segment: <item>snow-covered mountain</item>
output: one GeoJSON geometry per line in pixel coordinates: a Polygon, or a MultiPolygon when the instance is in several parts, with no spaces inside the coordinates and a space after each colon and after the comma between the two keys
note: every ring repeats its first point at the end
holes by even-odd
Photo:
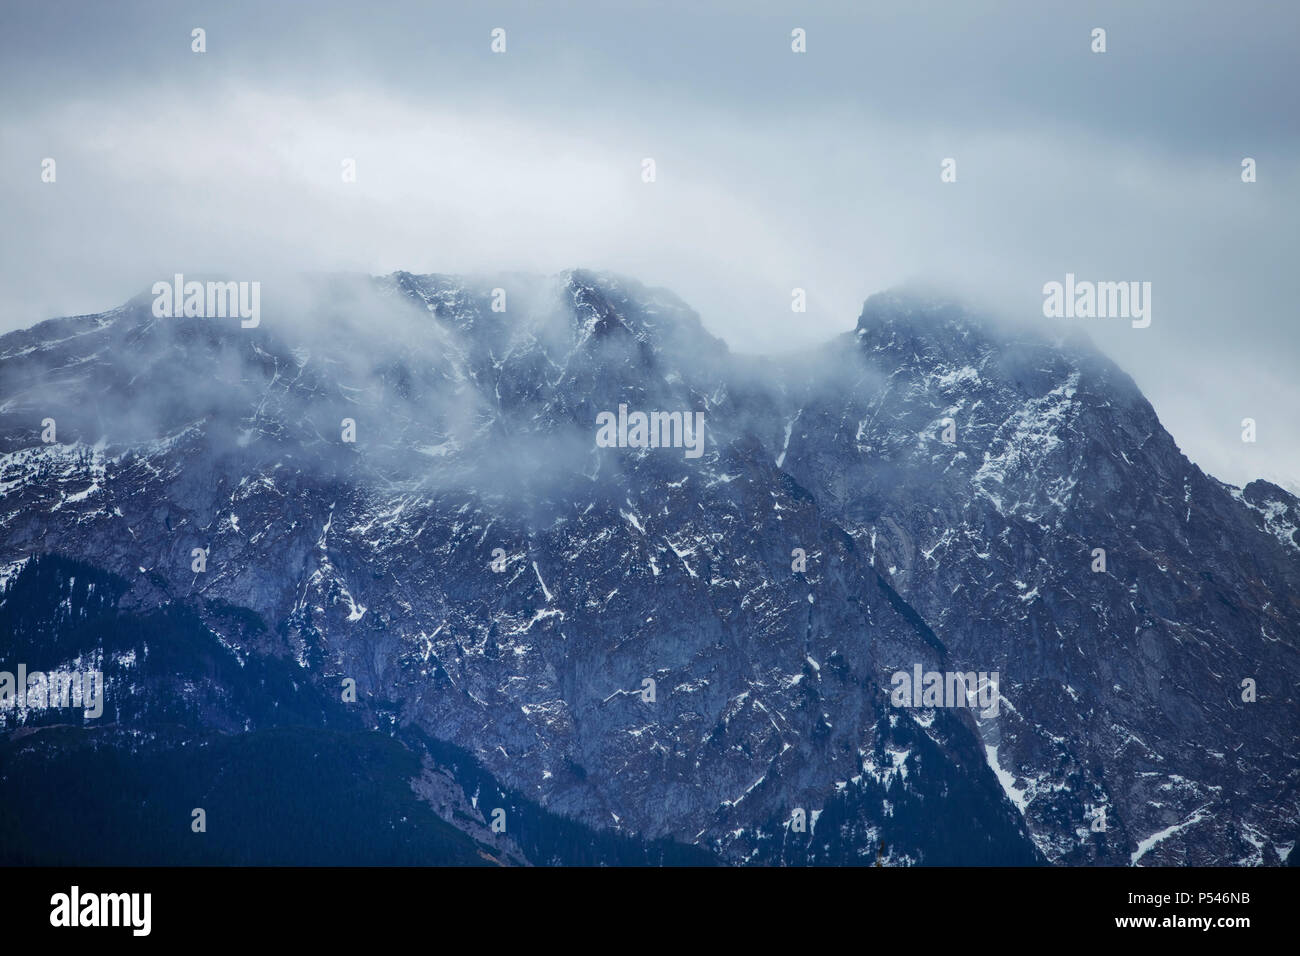
{"type": "MultiPolygon", "coordinates": [[[[899,293],[869,298],[855,330],[817,351],[776,361],[733,356],[672,293],[577,270],[560,276],[330,278],[266,304],[256,329],[228,319],[154,318],[147,295],[105,314],[53,320],[0,338],[0,572],[11,581],[0,609],[0,658],[46,668],[93,658],[108,674],[104,716],[68,740],[55,715],[1,709],[0,789],[25,759],[109,749],[130,766],[219,732],[239,766],[238,741],[279,728],[363,730],[346,747],[393,744],[415,764],[375,756],[389,793],[418,801],[450,829],[425,855],[465,843],[467,859],[519,862],[1278,864],[1287,860],[1298,828],[1300,501],[1265,481],[1237,490],[1205,475],[1183,456],[1131,379],[1085,341],[1011,330],[952,304],[899,293]],[[891,704],[891,674],[921,670],[999,673],[998,711],[891,704]],[[621,410],[703,415],[703,452],[598,441],[598,417],[621,410]],[[340,699],[344,680],[356,680],[356,703],[340,699]],[[490,829],[495,808],[504,808],[505,834],[490,829]]],[[[361,805],[348,825],[404,826],[361,805]]],[[[286,759],[286,793],[303,767],[286,759]]]]}

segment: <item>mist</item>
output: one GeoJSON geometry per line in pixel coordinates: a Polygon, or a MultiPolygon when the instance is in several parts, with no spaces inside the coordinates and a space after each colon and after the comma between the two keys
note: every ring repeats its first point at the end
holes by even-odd
{"type": "Polygon", "coordinates": [[[308,14],[257,6],[126,3],[107,9],[54,2],[9,10],[0,39],[0,198],[9,224],[0,261],[0,332],[56,316],[103,312],[177,272],[262,282],[297,273],[557,274],[572,267],[609,270],[673,290],[733,352],[781,355],[814,347],[852,328],[867,296],[917,279],[932,282],[999,316],[1089,336],[1134,377],[1184,451],[1211,474],[1239,485],[1259,476],[1300,491],[1294,295],[1284,279],[1297,253],[1300,118],[1293,94],[1297,9],[1244,4],[1226,18],[1214,4],[1182,4],[1176,17],[1119,3],[1058,12],[1018,3],[964,6],[818,4],[795,10],[734,4],[482,5],[463,10],[403,2],[372,10],[317,3],[308,14]],[[1042,287],[1065,277],[1152,282],[1152,324],[1143,330],[1105,319],[1044,319],[1042,287]],[[1108,29],[1107,53],[1089,51],[1090,30],[1108,29]],[[790,30],[807,29],[807,54],[791,52],[790,30]],[[1258,442],[1241,442],[1241,420],[1258,421],[1258,442]],[[1257,182],[1241,182],[1242,157],[1258,162],[1257,182]],[[506,52],[491,53],[490,30],[507,30],[506,52]],[[943,159],[956,159],[956,182],[941,182],[943,159]],[[193,28],[205,29],[206,52],[192,52],[193,28]],[[43,159],[57,161],[57,180],[42,182],[43,159]],[[793,290],[804,290],[807,312],[791,312],[793,290]],[[655,181],[643,181],[644,159],[655,160],[655,181]]]}

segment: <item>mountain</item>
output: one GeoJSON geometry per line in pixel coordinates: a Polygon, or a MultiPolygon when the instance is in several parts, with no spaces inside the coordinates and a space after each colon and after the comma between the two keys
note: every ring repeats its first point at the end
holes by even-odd
{"type": "MultiPolygon", "coordinates": [[[[103,315],[56,319],[0,340],[0,663],[52,671],[93,662],[105,670],[104,715],[68,723],[66,712],[0,708],[0,790],[94,766],[100,795],[125,775],[137,798],[102,802],[103,819],[132,814],[136,830],[182,826],[181,839],[140,838],[155,861],[195,861],[188,816],[219,779],[266,780],[275,818],[331,827],[329,862],[900,864],[1286,863],[1297,833],[1297,637],[1300,633],[1300,501],[1265,481],[1238,490],[1206,476],[1183,456],[1131,379],[1081,338],[1013,329],[954,304],[896,291],[868,299],[855,330],[817,350],[779,360],[733,356],[672,293],[580,269],[560,275],[330,277],[268,291],[257,328],[228,319],[155,318],[146,295],[103,315]],[[896,707],[891,675],[915,671],[997,674],[995,707],[896,707]],[[680,413],[680,440],[636,448],[635,412],[680,413]],[[697,456],[689,424],[704,423],[697,456]]],[[[293,861],[296,837],[268,843],[233,783],[202,859],[293,861]]],[[[10,814],[10,829],[59,827],[79,811],[55,789],[10,814]]]]}

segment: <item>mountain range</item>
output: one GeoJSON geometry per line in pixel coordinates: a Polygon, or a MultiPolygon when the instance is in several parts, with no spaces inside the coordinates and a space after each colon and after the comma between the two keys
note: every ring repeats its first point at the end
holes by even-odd
{"type": "Polygon", "coordinates": [[[264,293],[260,321],[155,316],[147,293],[103,314],[54,319],[0,338],[0,669],[102,669],[105,712],[96,719],[33,707],[0,708],[0,858],[8,862],[1035,865],[1286,865],[1299,829],[1300,499],[1267,481],[1228,486],[1188,461],[1131,378],[1066,322],[1020,327],[909,289],[872,295],[851,331],[816,349],[774,359],[735,354],[672,292],[580,269],[560,275],[324,277],[264,293]],[[896,705],[891,676],[916,671],[998,674],[996,709],[896,705]],[[597,443],[598,416],[630,410],[701,416],[703,450],[597,443]]]}

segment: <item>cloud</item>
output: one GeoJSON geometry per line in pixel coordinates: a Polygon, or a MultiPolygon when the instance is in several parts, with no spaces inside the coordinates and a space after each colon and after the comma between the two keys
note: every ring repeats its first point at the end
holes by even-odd
{"type": "Polygon", "coordinates": [[[176,271],[254,279],[282,271],[555,272],[575,266],[609,269],[675,290],[736,351],[781,352],[814,344],[851,327],[867,294],[922,277],[1030,322],[1041,319],[1041,285],[1064,275],[1154,283],[1152,327],[1094,321],[1082,327],[1136,378],[1186,452],[1215,475],[1239,484],[1260,474],[1300,487],[1300,445],[1287,418],[1300,404],[1293,294],[1284,280],[1295,257],[1300,171],[1294,98],[1289,95],[1281,37],[1300,15],[1258,6],[1230,24],[1192,4],[1177,21],[1114,4],[1083,16],[1016,4],[959,12],[943,7],[816,5],[800,15],[811,40],[803,59],[789,52],[789,15],[733,5],[632,5],[616,13],[576,2],[543,12],[523,3],[433,17],[419,4],[364,11],[321,4],[310,18],[238,3],[215,11],[129,3],[113,15],[58,6],[18,12],[4,41],[1,199],[13,224],[0,251],[0,331],[53,315],[105,310],[176,271]],[[1111,52],[1093,56],[1083,41],[1095,19],[1106,21],[1111,52]],[[499,23],[509,29],[509,53],[493,57],[487,31],[499,23]],[[1247,415],[1260,421],[1260,443],[1243,449],[1239,423],[1247,415]],[[1260,182],[1240,183],[1241,156],[1259,159],[1260,182]],[[209,53],[190,53],[189,29],[208,29],[209,53]],[[39,182],[39,158],[57,158],[58,183],[39,182]],[[939,182],[942,158],[957,159],[958,182],[939,182]],[[792,289],[806,290],[808,312],[791,312],[792,289]],[[342,159],[356,160],[357,182],[341,182],[342,159]],[[643,158],[656,159],[656,182],[641,181],[643,158]]]}

